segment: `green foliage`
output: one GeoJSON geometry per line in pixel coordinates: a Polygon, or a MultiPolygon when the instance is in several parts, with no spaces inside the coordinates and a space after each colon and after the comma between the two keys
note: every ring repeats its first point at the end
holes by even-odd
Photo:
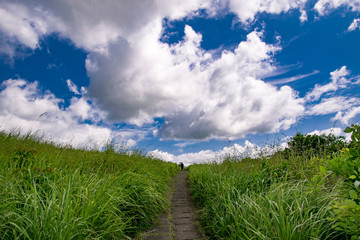
{"type": "Polygon", "coordinates": [[[120,154],[109,147],[105,152],[77,150],[68,147],[56,146],[50,143],[42,143],[40,138],[29,135],[22,137],[17,134],[10,134],[0,133],[0,239],[131,239],[140,232],[152,225],[155,216],[168,208],[166,197],[169,181],[178,171],[177,165],[146,157],[138,153],[126,153],[120,154]]]}
{"type": "Polygon", "coordinates": [[[332,210],[330,220],[336,221],[334,228],[337,230],[345,233],[351,237],[351,239],[360,239],[360,161],[360,127],[356,125],[353,125],[345,129],[345,133],[352,133],[351,137],[352,141],[348,148],[344,149],[343,154],[328,161],[328,169],[344,180],[344,183],[341,189],[342,199],[334,203],[330,209],[332,210]]]}
{"type": "Polygon", "coordinates": [[[329,209],[331,210],[331,214],[328,219],[335,222],[333,228],[338,231],[344,233],[349,236],[351,236],[351,239],[359,239],[360,235],[360,229],[359,231],[360,221],[360,206],[354,201],[349,199],[345,199],[341,201],[336,201],[329,209]]]}
{"type": "Polygon", "coordinates": [[[360,126],[356,125],[352,125],[351,127],[347,127],[345,130],[346,133],[352,133],[351,137],[352,141],[349,147],[349,152],[351,156],[350,159],[353,160],[358,160],[360,157],[360,126]]]}
{"type": "Polygon", "coordinates": [[[332,134],[328,135],[308,135],[304,136],[302,133],[298,133],[293,137],[292,137],[288,144],[290,149],[286,150],[288,155],[293,153],[297,156],[305,156],[310,157],[317,156],[332,155],[340,150],[346,146],[346,144],[343,137],[337,137],[332,134]]]}

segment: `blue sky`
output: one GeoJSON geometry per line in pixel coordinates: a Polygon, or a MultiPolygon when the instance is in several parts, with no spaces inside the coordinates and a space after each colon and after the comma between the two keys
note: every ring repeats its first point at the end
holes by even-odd
{"type": "Polygon", "coordinates": [[[360,115],[360,67],[358,59],[360,51],[360,1],[348,0],[328,0],[310,1],[302,0],[268,1],[216,0],[154,1],[118,1],[94,2],[65,0],[60,2],[38,1],[11,1],[1,0],[0,5],[0,129],[7,131],[35,132],[46,139],[80,148],[100,148],[110,142],[120,147],[140,149],[168,161],[191,163],[232,153],[255,156],[262,151],[270,151],[266,145],[284,145],[287,139],[298,131],[305,133],[333,133],[339,136],[347,125],[358,123],[360,115]]]}

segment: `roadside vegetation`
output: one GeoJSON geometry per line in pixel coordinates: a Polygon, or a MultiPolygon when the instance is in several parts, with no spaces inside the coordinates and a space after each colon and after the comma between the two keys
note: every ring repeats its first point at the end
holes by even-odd
{"type": "Polygon", "coordinates": [[[190,167],[190,184],[192,194],[200,210],[201,221],[211,239],[279,239],[283,240],[308,239],[360,239],[360,127],[356,125],[351,126],[344,131],[352,134],[352,140],[350,144],[346,143],[343,138],[332,136],[305,136],[299,133],[290,140],[288,149],[277,152],[271,156],[255,159],[239,159],[232,157],[220,163],[194,165],[190,167]]]}
{"type": "Polygon", "coordinates": [[[168,207],[166,198],[170,179],[178,172],[178,165],[147,157],[137,152],[118,153],[110,145],[104,152],[94,151],[76,150],[69,147],[42,142],[41,138],[32,135],[22,136],[15,134],[0,133],[0,239],[7,239],[131,239],[139,233],[152,225],[156,215],[166,211],[168,207]]]}

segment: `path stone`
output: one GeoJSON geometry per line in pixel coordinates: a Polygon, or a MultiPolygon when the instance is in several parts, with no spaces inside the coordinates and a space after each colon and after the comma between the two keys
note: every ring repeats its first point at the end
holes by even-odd
{"type": "Polygon", "coordinates": [[[208,238],[200,231],[198,226],[195,221],[194,209],[190,193],[188,179],[188,171],[182,171],[174,177],[175,185],[174,192],[171,199],[171,207],[170,212],[160,217],[160,221],[157,227],[147,233],[143,239],[148,240],[196,240],[207,240],[208,238]]]}

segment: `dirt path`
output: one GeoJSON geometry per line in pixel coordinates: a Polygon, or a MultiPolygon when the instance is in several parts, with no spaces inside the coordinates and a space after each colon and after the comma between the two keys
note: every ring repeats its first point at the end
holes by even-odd
{"type": "Polygon", "coordinates": [[[188,181],[188,171],[182,171],[177,175],[176,175],[174,180],[175,182],[174,192],[171,198],[171,209],[169,213],[161,216],[159,226],[150,231],[146,235],[143,239],[148,240],[188,240],[199,239],[203,240],[208,239],[199,229],[195,221],[195,217],[193,203],[190,194],[189,186],[188,181]]]}

